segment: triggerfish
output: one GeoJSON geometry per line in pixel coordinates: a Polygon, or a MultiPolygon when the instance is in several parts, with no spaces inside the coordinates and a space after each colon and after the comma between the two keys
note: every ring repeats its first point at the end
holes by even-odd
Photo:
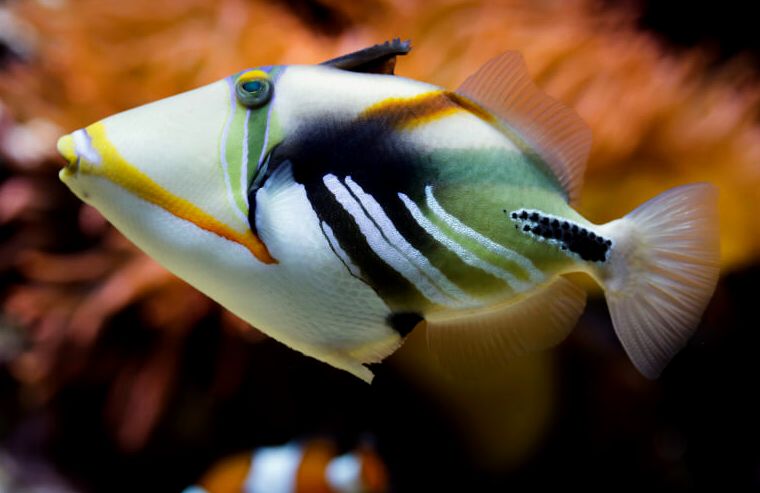
{"type": "Polygon", "coordinates": [[[273,65],[244,70],[212,84],[106,118],[61,138],[57,147],[68,162],[59,178],[85,202],[97,208],[114,226],[161,264],[258,329],[292,348],[371,382],[371,366],[392,354],[415,327],[425,324],[430,351],[455,370],[556,345],[572,330],[585,306],[586,294],[567,273],[585,272],[603,287],[615,332],[635,367],[646,377],[655,378],[694,331],[718,282],[717,189],[706,183],[681,186],[653,198],[624,217],[605,224],[594,224],[575,211],[591,141],[590,130],[572,110],[546,95],[531,81],[521,55],[509,51],[487,62],[455,91],[394,75],[396,57],[410,51],[410,43],[394,40],[315,65],[273,65]]]}

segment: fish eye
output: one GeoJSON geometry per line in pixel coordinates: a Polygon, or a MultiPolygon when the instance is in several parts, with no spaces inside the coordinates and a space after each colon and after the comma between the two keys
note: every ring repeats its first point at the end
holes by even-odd
{"type": "Polygon", "coordinates": [[[250,108],[258,108],[269,102],[272,96],[273,88],[270,80],[260,77],[249,79],[241,78],[236,85],[236,95],[241,104],[250,108]]]}

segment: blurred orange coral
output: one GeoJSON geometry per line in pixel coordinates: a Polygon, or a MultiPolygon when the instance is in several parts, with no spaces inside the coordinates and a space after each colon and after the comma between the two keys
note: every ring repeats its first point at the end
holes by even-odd
{"type": "MultiPolygon", "coordinates": [[[[130,365],[117,377],[108,413],[117,425],[119,442],[127,449],[139,448],[147,438],[170,389],[181,337],[214,305],[157,266],[109,229],[94,211],[69,199],[56,181],[53,145],[57,128],[71,130],[115,112],[203,84],[247,66],[277,63],[312,63],[396,36],[414,40],[414,53],[398,62],[397,73],[453,88],[491,56],[509,48],[523,52],[534,78],[551,94],[575,107],[593,129],[594,143],[581,204],[582,211],[599,222],[619,216],[660,191],[681,183],[704,180],[716,183],[721,189],[723,265],[729,269],[757,259],[760,248],[760,130],[757,119],[760,87],[753,69],[739,59],[715,71],[707,54],[697,50],[677,55],[665,51],[651,36],[636,30],[632,11],[603,9],[593,0],[559,2],[439,0],[435,2],[376,0],[362,5],[346,0],[331,0],[317,4],[321,10],[309,11],[310,2],[273,2],[237,0],[187,0],[114,2],[53,0],[42,2],[12,2],[5,9],[24,34],[19,41],[34,49],[24,61],[9,61],[0,80],[0,156],[10,167],[0,189],[0,226],[14,228],[0,246],[0,268],[17,276],[4,297],[4,312],[28,329],[31,346],[12,363],[13,373],[43,400],[76,374],[86,359],[70,357],[71,346],[85,355],[111,316],[137,305],[146,324],[165,333],[148,360],[130,365]],[[61,224],[75,228],[79,239],[67,245],[62,239],[61,224]],[[74,221],[61,221],[63,213],[77,216],[74,221]],[[129,399],[130,395],[144,395],[151,399],[129,399]]],[[[228,318],[239,334],[244,324],[228,318]]]]}
{"type": "MultiPolygon", "coordinates": [[[[618,216],[662,190],[682,182],[710,180],[722,189],[724,266],[731,267],[757,257],[760,247],[760,224],[756,208],[760,198],[760,127],[757,122],[760,88],[752,67],[740,58],[716,71],[710,69],[708,54],[697,50],[678,55],[667,53],[650,35],[635,30],[633,13],[625,10],[603,10],[595,1],[577,0],[566,2],[484,1],[476,3],[455,0],[415,3],[387,0],[375,0],[360,8],[347,0],[319,3],[341,20],[345,27],[337,36],[327,37],[279,3],[238,0],[173,0],[157,4],[143,0],[121,2],[79,1],[76,8],[66,8],[67,2],[17,2],[11,9],[37,32],[37,51],[32,65],[16,65],[0,82],[0,96],[19,122],[43,117],[68,130],[122,110],[220,78],[243,67],[275,63],[310,63],[397,35],[414,40],[415,51],[399,64],[399,74],[454,87],[492,55],[511,48],[523,52],[534,77],[547,91],[575,107],[592,128],[595,140],[581,209],[600,222],[618,216]],[[608,187],[608,183],[623,180],[625,186],[608,187]]],[[[50,150],[53,134],[43,136],[50,150]]]]}

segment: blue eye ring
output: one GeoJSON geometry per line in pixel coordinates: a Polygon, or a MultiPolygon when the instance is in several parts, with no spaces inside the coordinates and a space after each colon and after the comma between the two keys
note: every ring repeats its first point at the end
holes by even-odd
{"type": "Polygon", "coordinates": [[[239,102],[243,105],[250,108],[258,108],[263,106],[268,103],[271,99],[273,91],[273,87],[271,83],[268,79],[261,77],[246,79],[241,78],[236,85],[236,95],[239,102]]]}

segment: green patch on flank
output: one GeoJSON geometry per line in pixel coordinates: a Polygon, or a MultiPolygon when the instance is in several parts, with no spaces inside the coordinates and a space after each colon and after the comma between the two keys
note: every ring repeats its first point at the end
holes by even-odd
{"type": "MultiPolygon", "coordinates": [[[[542,166],[538,166],[520,152],[497,149],[485,149],[463,150],[435,150],[427,161],[430,169],[421,175],[429,178],[428,184],[433,185],[433,195],[443,209],[469,227],[498,244],[530,260],[535,267],[548,276],[563,269],[575,261],[556,247],[546,242],[538,241],[518,230],[508,216],[509,212],[522,208],[535,209],[576,221],[587,222],[567,204],[564,191],[553,176],[548,176],[542,166]]],[[[449,236],[482,259],[503,269],[523,281],[529,281],[529,272],[524,267],[493,252],[478,242],[454,230],[433,214],[427,207],[423,207],[427,217],[449,236]]],[[[417,204],[423,205],[427,202],[423,194],[416,197],[417,204]]],[[[483,290],[495,289],[496,285],[482,284],[483,290]]],[[[482,282],[479,278],[473,278],[472,282],[482,282]]]]}

